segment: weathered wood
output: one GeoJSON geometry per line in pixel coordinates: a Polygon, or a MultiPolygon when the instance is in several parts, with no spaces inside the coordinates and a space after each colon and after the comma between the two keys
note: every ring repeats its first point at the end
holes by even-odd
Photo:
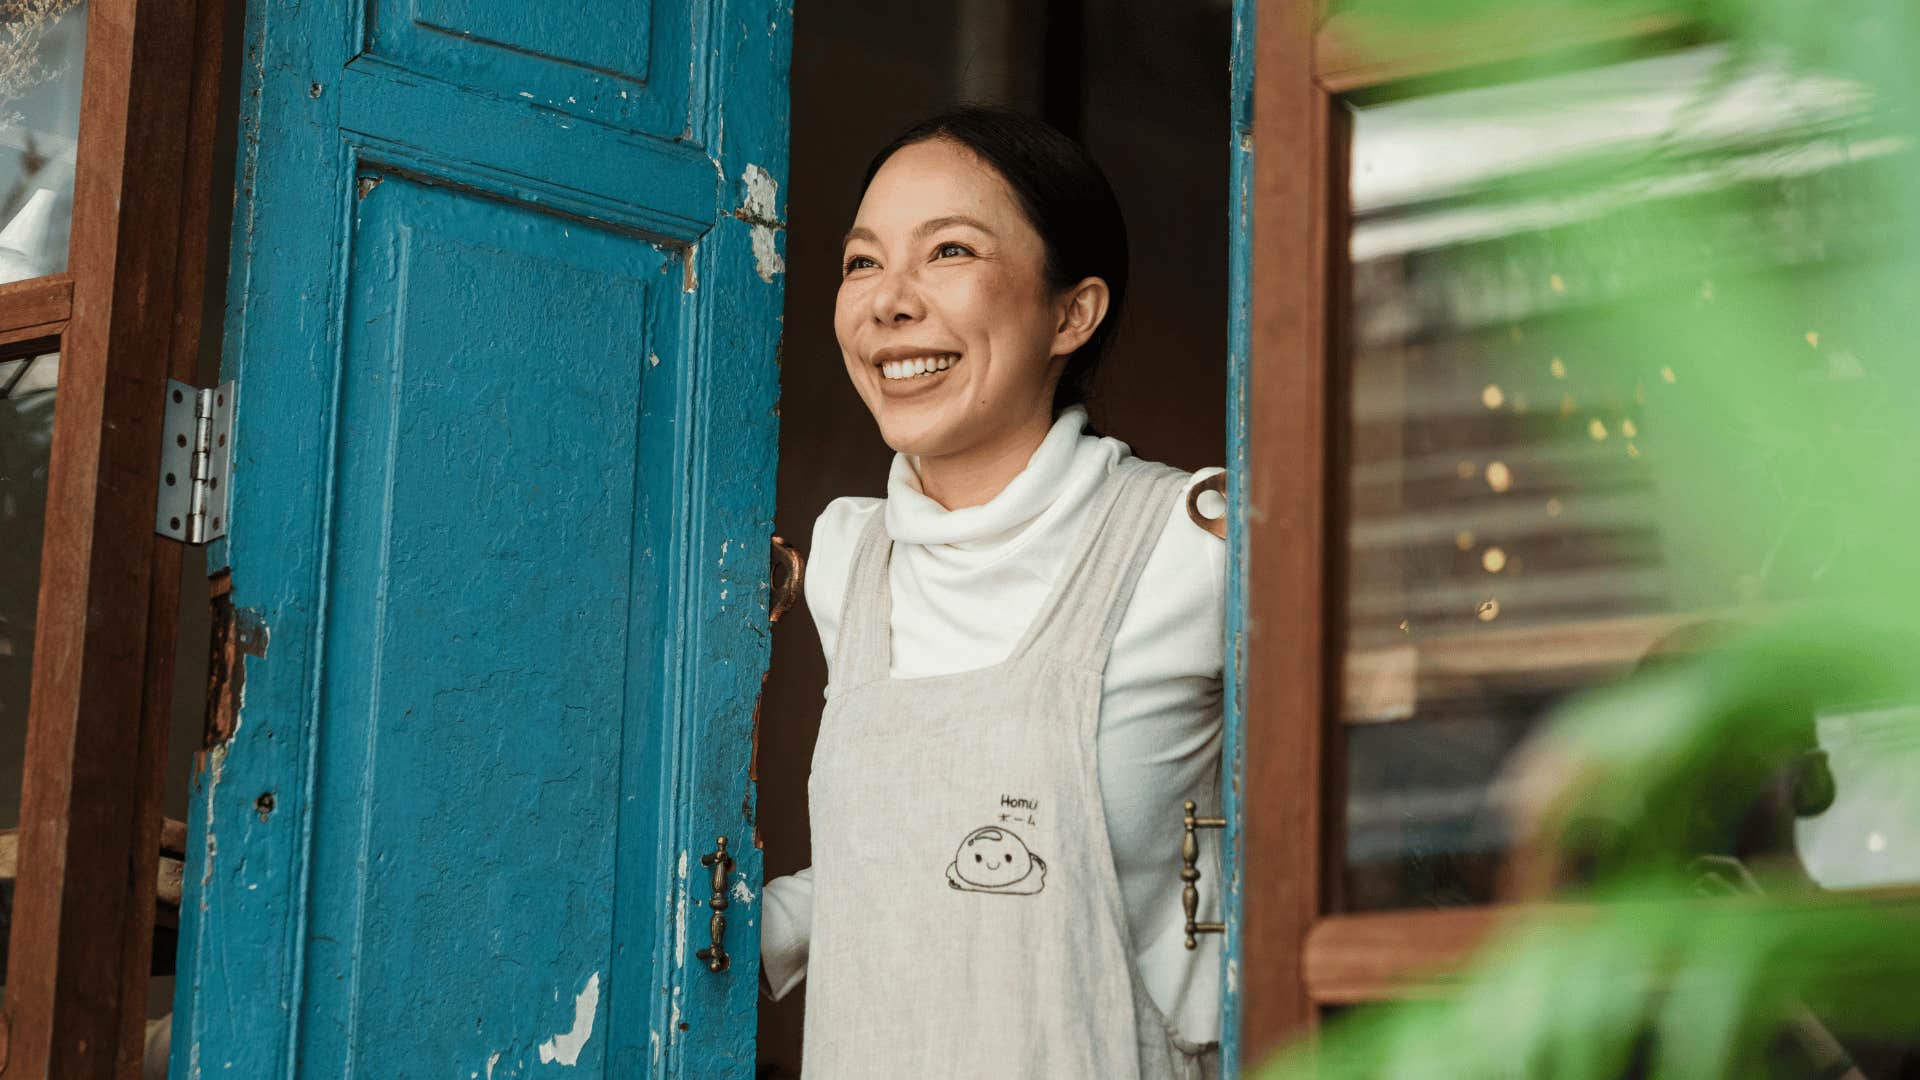
{"type": "Polygon", "coordinates": [[[1477,907],[1328,916],[1317,921],[1305,938],[1301,977],[1315,1006],[1357,1004],[1437,991],[1439,983],[1481,942],[1492,927],[1508,913],[1505,909],[1477,907]]]}
{"type": "Polygon", "coordinates": [[[1222,946],[1221,1076],[1238,1076],[1244,1069],[1241,978],[1245,943],[1251,928],[1245,919],[1245,769],[1249,717],[1246,692],[1248,654],[1244,646],[1251,613],[1247,601],[1248,384],[1251,355],[1252,266],[1253,261],[1252,192],[1255,163],[1254,129],[1255,45],[1260,17],[1258,0],[1234,0],[1230,65],[1228,309],[1227,495],[1226,538],[1229,561],[1223,681],[1223,777],[1220,809],[1227,822],[1223,838],[1220,915],[1226,926],[1222,946]]]}
{"type": "Polygon", "coordinates": [[[561,1059],[585,1075],[743,1076],[752,1073],[757,954],[749,945],[761,856],[751,847],[750,721],[766,653],[766,544],[773,501],[789,3],[784,0],[594,0],[548,7],[484,0],[414,17],[407,6],[269,2],[248,10],[224,373],[238,388],[231,534],[211,557],[231,570],[207,762],[194,787],[173,1044],[175,1071],[211,1061],[231,1076],[458,1069],[528,1074],[561,1059]],[[727,972],[697,964],[675,928],[700,919],[711,892],[689,889],[677,866],[724,834],[737,857],[727,972]],[[414,956],[411,978],[395,978],[367,957],[414,956]]]}
{"type": "MultiPolygon", "coordinates": [[[[176,287],[170,311],[171,334],[165,356],[168,377],[191,384],[197,382],[208,276],[209,223],[214,210],[215,141],[222,111],[221,76],[227,6],[224,0],[198,0],[180,6],[193,12],[191,62],[184,65],[191,74],[177,216],[178,239],[172,275],[176,287]]],[[[155,876],[161,912],[157,925],[177,927],[183,877],[181,860],[186,846],[185,824],[162,819],[168,739],[171,729],[184,548],[178,542],[149,533],[153,564],[148,609],[145,693],[141,703],[135,850],[143,854],[163,849],[176,853],[161,858],[155,876]]],[[[141,1075],[146,1046],[146,989],[149,973],[174,972],[177,934],[128,933],[123,951],[120,978],[131,1007],[122,1009],[116,1075],[125,1079],[141,1075]],[[167,955],[154,957],[155,948],[166,948],[167,955]]]]}
{"type": "Polygon", "coordinates": [[[61,337],[66,329],[66,321],[23,326],[0,332],[0,360],[9,360],[58,351],[61,337]]]}
{"type": "Polygon", "coordinates": [[[1251,346],[1244,402],[1247,494],[1244,603],[1248,612],[1243,667],[1246,726],[1240,782],[1242,933],[1238,971],[1242,1059],[1254,1063],[1311,1024],[1315,1010],[1301,978],[1302,942],[1322,907],[1330,844],[1323,795],[1326,731],[1334,685],[1328,629],[1329,328],[1332,189],[1336,167],[1334,102],[1313,77],[1312,2],[1277,0],[1262,6],[1256,38],[1251,346]]]}
{"type": "Polygon", "coordinates": [[[22,330],[53,324],[64,323],[70,316],[73,293],[73,280],[70,274],[62,273],[43,276],[0,285],[0,341],[16,339],[22,330]]]}
{"type": "Polygon", "coordinates": [[[69,319],[60,343],[63,370],[52,441],[22,805],[19,863],[5,1000],[8,1077],[104,1078],[137,1076],[153,933],[166,713],[173,658],[170,632],[157,664],[150,649],[153,626],[172,626],[179,562],[156,568],[153,526],[161,395],[176,351],[198,346],[174,340],[183,261],[198,258],[180,234],[205,184],[196,186],[186,150],[198,79],[217,86],[218,48],[197,51],[194,6],[96,0],[89,12],[69,265],[70,312],[60,310],[60,282],[31,282],[39,311],[11,316],[22,326],[69,319]]]}
{"type": "MultiPolygon", "coordinates": [[[[170,857],[164,855],[157,861],[155,893],[157,903],[177,909],[181,899],[181,860],[176,856],[170,857]]],[[[19,863],[19,831],[15,829],[0,830],[0,882],[17,880],[19,863]]]]}

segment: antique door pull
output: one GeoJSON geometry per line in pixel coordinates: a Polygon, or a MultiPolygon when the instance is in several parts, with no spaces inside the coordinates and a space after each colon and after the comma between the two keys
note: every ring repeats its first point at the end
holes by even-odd
{"type": "Polygon", "coordinates": [[[1197,885],[1201,875],[1197,867],[1199,848],[1196,830],[1201,828],[1222,829],[1227,823],[1224,817],[1196,817],[1197,804],[1189,799],[1184,804],[1184,830],[1182,844],[1182,868],[1180,875],[1183,882],[1182,899],[1185,916],[1185,946],[1189,951],[1197,949],[1197,934],[1225,933],[1226,927],[1224,923],[1198,923],[1196,919],[1199,901],[1197,885]]]}
{"type": "Polygon", "coordinates": [[[725,912],[728,906],[727,893],[727,879],[735,864],[733,858],[727,854],[727,837],[721,836],[716,839],[716,850],[700,857],[700,865],[711,868],[711,896],[709,903],[712,913],[710,924],[711,946],[696,951],[696,957],[705,962],[709,970],[716,973],[728,969],[730,959],[723,945],[726,923],[725,912]]]}
{"type": "Polygon", "coordinates": [[[1223,540],[1227,538],[1228,520],[1226,494],[1226,472],[1221,472],[1191,486],[1187,495],[1186,505],[1189,517],[1195,525],[1223,540]]]}
{"type": "Polygon", "coordinates": [[[776,535],[771,538],[772,582],[769,609],[769,624],[777,623],[799,599],[803,588],[805,558],[780,536],[776,535]]]}

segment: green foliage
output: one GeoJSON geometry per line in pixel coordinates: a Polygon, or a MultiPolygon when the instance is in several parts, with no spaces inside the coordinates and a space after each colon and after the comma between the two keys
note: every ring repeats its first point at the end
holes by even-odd
{"type": "MultiPolygon", "coordinates": [[[[1757,895],[1704,902],[1687,867],[1805,747],[1810,715],[1822,708],[1920,699],[1920,581],[1914,539],[1920,535],[1920,317],[1920,5],[1894,0],[1811,5],[1797,0],[1706,0],[1625,4],[1609,0],[1352,0],[1334,7],[1387,38],[1434,34],[1485,19],[1531,28],[1627,12],[1684,19],[1698,39],[1726,43],[1724,65],[1680,123],[1707,116],[1750,75],[1772,71],[1848,89],[1851,107],[1813,117],[1786,142],[1683,138],[1503,182],[1478,198],[1573,197],[1602,189],[1623,195],[1623,210],[1559,231],[1553,243],[1574,299],[1606,293],[1605,348],[1615,382],[1647,396],[1647,449],[1658,449],[1665,558],[1702,601],[1738,599],[1743,631],[1716,651],[1586,695],[1555,721],[1546,752],[1567,768],[1542,811],[1547,836],[1576,836],[1580,822],[1613,822],[1574,908],[1506,928],[1438,998],[1360,1011],[1328,1027],[1317,1044],[1272,1064],[1261,1076],[1611,1078],[1639,1069],[1661,1077],[1766,1076],[1768,1050],[1812,1010],[1835,1036],[1920,1040],[1920,920],[1914,908],[1822,894],[1803,879],[1768,880],[1757,895]],[[1808,168],[1751,169],[1793,160],[1808,168]]],[[[1537,77],[1597,56],[1559,51],[1518,74],[1537,77]]]]}

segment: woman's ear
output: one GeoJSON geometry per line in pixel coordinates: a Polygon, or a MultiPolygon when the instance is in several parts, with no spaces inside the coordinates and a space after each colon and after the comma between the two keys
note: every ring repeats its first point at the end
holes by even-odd
{"type": "Polygon", "coordinates": [[[1064,293],[1058,307],[1059,317],[1051,354],[1056,357],[1071,355],[1082,347],[1098,328],[1106,316],[1110,301],[1110,293],[1107,283],[1099,277],[1087,277],[1064,293]]]}

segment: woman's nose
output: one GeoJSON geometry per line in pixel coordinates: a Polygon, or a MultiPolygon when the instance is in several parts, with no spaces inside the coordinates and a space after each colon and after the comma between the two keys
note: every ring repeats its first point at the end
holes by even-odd
{"type": "Polygon", "coordinates": [[[924,309],[910,276],[888,270],[872,294],[872,317],[876,323],[895,323],[913,321],[923,317],[924,309]]]}

